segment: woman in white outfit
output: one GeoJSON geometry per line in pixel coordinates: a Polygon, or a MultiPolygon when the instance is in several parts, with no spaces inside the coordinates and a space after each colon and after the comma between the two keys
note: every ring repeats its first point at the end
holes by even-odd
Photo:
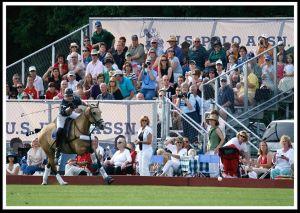
{"type": "Polygon", "coordinates": [[[9,153],[8,154],[6,158],[7,160],[6,169],[6,175],[19,175],[20,173],[20,166],[18,162],[17,163],[17,158],[15,154],[11,152],[9,153]]]}
{"type": "Polygon", "coordinates": [[[150,172],[149,167],[151,158],[153,154],[152,144],[153,138],[152,128],[149,126],[150,122],[149,118],[147,116],[143,116],[140,120],[140,123],[141,127],[138,131],[138,138],[135,142],[136,146],[137,144],[139,148],[138,161],[138,168],[140,176],[150,176],[150,172]]]}
{"type": "Polygon", "coordinates": [[[177,137],[176,139],[175,137],[175,144],[177,145],[173,145],[171,142],[171,140],[166,141],[165,144],[167,149],[171,151],[171,153],[169,153],[169,157],[171,157],[171,159],[167,161],[167,162],[163,168],[162,170],[163,170],[162,174],[159,175],[161,176],[165,176],[165,175],[173,177],[174,173],[178,171],[180,164],[180,158],[187,155],[187,149],[183,148],[183,140],[181,137],[177,137]]]}
{"type": "Polygon", "coordinates": [[[271,179],[275,179],[278,176],[285,175],[287,176],[292,175],[292,169],[294,162],[294,151],[292,146],[290,137],[286,135],[282,135],[280,141],[280,143],[282,147],[282,149],[278,149],[274,156],[274,157],[273,161],[275,166],[272,170],[271,168],[271,174],[270,172],[271,179]]]}

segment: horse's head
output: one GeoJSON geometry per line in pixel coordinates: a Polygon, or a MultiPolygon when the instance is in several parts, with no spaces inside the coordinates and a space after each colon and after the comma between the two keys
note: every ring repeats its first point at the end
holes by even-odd
{"type": "Polygon", "coordinates": [[[88,116],[91,123],[98,127],[100,127],[98,128],[102,130],[104,129],[103,120],[101,115],[102,113],[98,106],[99,106],[99,102],[97,105],[92,104],[88,106],[89,110],[88,108],[88,116]]]}

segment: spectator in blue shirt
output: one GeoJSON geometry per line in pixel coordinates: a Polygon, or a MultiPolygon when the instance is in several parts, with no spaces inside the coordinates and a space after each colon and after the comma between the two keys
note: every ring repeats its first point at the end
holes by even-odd
{"type": "Polygon", "coordinates": [[[142,70],[139,75],[138,80],[141,81],[142,81],[141,92],[141,94],[142,92],[146,100],[153,100],[153,99],[156,95],[156,82],[157,74],[152,68],[152,67],[151,63],[149,59],[147,59],[145,64],[143,64],[142,69],[142,70]]]}
{"type": "MultiPolygon", "coordinates": [[[[170,47],[172,47],[175,53],[175,56],[179,59],[180,65],[183,65],[183,54],[182,50],[177,44],[177,40],[175,36],[173,35],[171,35],[169,39],[166,41],[169,43],[170,47]]],[[[167,55],[167,52],[166,53],[167,55]]]]}
{"type": "Polygon", "coordinates": [[[114,75],[114,78],[115,76],[118,82],[118,85],[125,100],[129,100],[133,98],[134,97],[135,89],[131,80],[131,79],[128,78],[123,76],[123,72],[121,70],[117,70],[114,75]]]}

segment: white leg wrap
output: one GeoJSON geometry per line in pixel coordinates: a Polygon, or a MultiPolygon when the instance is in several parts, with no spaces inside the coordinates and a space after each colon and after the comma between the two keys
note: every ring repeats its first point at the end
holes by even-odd
{"type": "Polygon", "coordinates": [[[45,167],[45,170],[43,176],[43,180],[42,185],[47,185],[48,177],[50,175],[51,167],[49,168],[48,169],[46,165],[45,167]]]}
{"type": "Polygon", "coordinates": [[[61,178],[60,174],[56,174],[56,178],[60,185],[67,185],[68,183],[63,181],[62,176],[61,178]]]}

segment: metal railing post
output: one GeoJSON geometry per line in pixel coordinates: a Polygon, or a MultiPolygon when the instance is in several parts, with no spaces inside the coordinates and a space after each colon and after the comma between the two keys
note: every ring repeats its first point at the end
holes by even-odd
{"type": "Polygon", "coordinates": [[[83,57],[83,50],[84,44],[83,43],[84,37],[84,33],[82,28],[80,32],[81,32],[81,39],[80,43],[81,47],[81,54],[83,57]]]}
{"type": "Polygon", "coordinates": [[[163,141],[165,140],[167,135],[166,134],[166,127],[167,129],[166,122],[166,101],[165,99],[167,98],[163,97],[162,100],[162,114],[161,129],[161,140],[163,141]]]}
{"type": "Polygon", "coordinates": [[[243,78],[244,82],[244,112],[247,112],[248,110],[248,71],[247,64],[244,64],[243,66],[244,80],[243,78]]]}
{"type": "MultiPolygon", "coordinates": [[[[130,126],[131,123],[130,114],[130,105],[127,101],[126,103],[127,109],[127,122],[130,126]]],[[[129,142],[131,142],[131,131],[128,131],[127,140],[129,142]]]]}
{"type": "Polygon", "coordinates": [[[157,148],[156,146],[160,147],[159,143],[158,145],[157,142],[157,102],[156,102],[152,104],[152,122],[153,126],[152,124],[153,136],[153,142],[154,142],[156,143],[152,143],[152,147],[154,151],[156,147],[157,148]]]}
{"type": "MultiPolygon", "coordinates": [[[[274,75],[274,84],[275,86],[274,91],[274,95],[275,97],[278,93],[278,89],[277,84],[278,86],[277,81],[277,71],[278,73],[277,66],[277,47],[273,49],[274,64],[273,62],[273,64],[275,72],[274,75]]],[[[276,43],[278,46],[278,38],[277,36],[276,43]]]]}
{"type": "Polygon", "coordinates": [[[25,64],[23,59],[22,61],[22,77],[21,75],[22,80],[22,84],[25,85],[25,64]]]}
{"type": "Polygon", "coordinates": [[[52,48],[52,67],[55,63],[55,46],[53,43],[52,48]]]}

